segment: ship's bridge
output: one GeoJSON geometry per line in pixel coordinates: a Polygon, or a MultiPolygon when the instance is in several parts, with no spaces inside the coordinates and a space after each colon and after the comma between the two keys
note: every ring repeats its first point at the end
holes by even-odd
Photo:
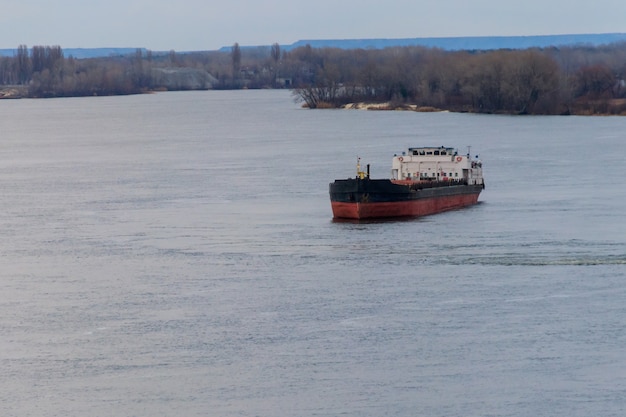
{"type": "Polygon", "coordinates": [[[430,147],[408,148],[408,155],[423,156],[428,156],[430,157],[439,156],[456,155],[458,152],[453,148],[447,148],[442,146],[440,147],[430,147]]]}
{"type": "Polygon", "coordinates": [[[460,155],[455,148],[441,146],[439,147],[411,147],[400,155],[394,155],[392,163],[392,180],[424,181],[457,181],[469,184],[482,184],[482,164],[477,158],[472,158],[469,152],[465,155],[460,155]]]}

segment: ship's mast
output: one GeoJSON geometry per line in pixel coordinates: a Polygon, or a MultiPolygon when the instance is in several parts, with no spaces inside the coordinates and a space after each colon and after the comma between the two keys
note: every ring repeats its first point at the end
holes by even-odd
{"type": "Polygon", "coordinates": [[[362,179],[369,177],[369,163],[367,166],[367,172],[365,172],[361,171],[361,167],[360,162],[361,158],[359,157],[357,157],[357,178],[362,179]]]}

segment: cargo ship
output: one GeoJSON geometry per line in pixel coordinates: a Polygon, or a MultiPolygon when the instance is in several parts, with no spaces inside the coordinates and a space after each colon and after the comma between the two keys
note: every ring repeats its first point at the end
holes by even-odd
{"type": "Polygon", "coordinates": [[[336,180],[329,185],[330,199],[334,219],[368,219],[425,216],[476,204],[480,194],[485,186],[483,178],[482,163],[477,156],[472,159],[469,146],[467,154],[461,155],[455,148],[442,147],[415,147],[394,156],[392,162],[391,179],[371,179],[369,163],[366,171],[362,171],[360,158],[357,158],[357,177],[336,180]]]}

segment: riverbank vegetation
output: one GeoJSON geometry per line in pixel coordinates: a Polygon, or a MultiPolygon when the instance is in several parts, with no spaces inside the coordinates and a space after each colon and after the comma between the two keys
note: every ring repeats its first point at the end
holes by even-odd
{"type": "Polygon", "coordinates": [[[545,49],[450,52],[416,47],[394,48],[373,51],[357,50],[293,51],[302,56],[301,61],[315,64],[308,68],[313,77],[308,84],[297,86],[295,92],[308,108],[353,106],[357,103],[379,103],[372,108],[411,109],[430,111],[437,109],[461,112],[521,114],[626,114],[626,42],[602,47],[574,47],[545,49]]]}
{"type": "Polygon", "coordinates": [[[447,110],[461,112],[523,114],[626,114],[626,42],[598,47],[580,46],[540,49],[479,51],[450,51],[421,47],[397,47],[382,49],[346,49],[302,47],[284,52],[277,43],[270,47],[242,48],[236,43],[227,51],[154,53],[148,50],[137,49],[134,55],[83,59],[65,57],[60,46],[19,46],[13,57],[0,57],[0,87],[6,97],[53,97],[132,94],[164,90],[268,88],[288,88],[293,90],[295,98],[310,108],[360,107],[357,103],[368,103],[377,109],[405,109],[425,111],[447,110]]]}

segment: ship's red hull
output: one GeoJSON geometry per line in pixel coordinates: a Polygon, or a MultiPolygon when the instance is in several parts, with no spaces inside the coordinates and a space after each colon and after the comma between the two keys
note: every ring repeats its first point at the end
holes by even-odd
{"type": "Polygon", "coordinates": [[[476,204],[479,196],[479,192],[477,193],[440,196],[404,201],[368,202],[347,202],[331,201],[332,210],[334,218],[355,219],[364,219],[419,216],[429,215],[460,208],[471,205],[476,204]]]}

